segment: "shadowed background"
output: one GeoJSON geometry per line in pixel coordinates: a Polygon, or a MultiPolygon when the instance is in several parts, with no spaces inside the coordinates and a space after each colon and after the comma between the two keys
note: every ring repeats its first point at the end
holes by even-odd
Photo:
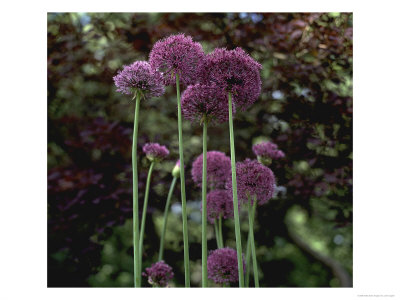
{"type": "MultiPolygon", "coordinates": [[[[138,60],[147,60],[153,44],[159,39],[169,34],[184,33],[201,43],[207,54],[217,47],[241,47],[262,65],[262,93],[257,102],[246,111],[237,113],[234,125],[237,162],[254,156],[250,147],[256,142],[267,139],[277,144],[286,154],[285,158],[274,162],[271,167],[280,186],[278,195],[256,211],[255,235],[261,287],[333,287],[352,286],[352,13],[231,13],[227,14],[139,13],[48,13],[48,287],[133,286],[131,143],[134,105],[130,97],[117,93],[112,78],[122,66],[138,60]]],[[[166,145],[171,151],[169,159],[156,166],[153,175],[144,243],[143,269],[157,260],[162,216],[175,162],[178,158],[178,145],[175,90],[169,86],[163,97],[142,101],[139,126],[139,203],[143,202],[145,181],[149,164],[141,150],[143,144],[150,141],[166,145]]],[[[184,131],[192,286],[199,286],[201,279],[201,245],[200,207],[201,189],[193,184],[190,174],[191,163],[202,151],[202,126],[184,121],[184,131]]],[[[177,184],[167,230],[164,260],[174,268],[175,277],[171,286],[184,286],[183,259],[179,184],[177,184]]],[[[208,149],[229,153],[229,135],[227,123],[209,128],[208,149]]],[[[224,222],[224,237],[228,246],[235,247],[233,219],[224,222]]],[[[246,246],[247,218],[242,218],[242,244],[246,246]]],[[[209,250],[217,248],[211,225],[209,231],[209,250]]]]}

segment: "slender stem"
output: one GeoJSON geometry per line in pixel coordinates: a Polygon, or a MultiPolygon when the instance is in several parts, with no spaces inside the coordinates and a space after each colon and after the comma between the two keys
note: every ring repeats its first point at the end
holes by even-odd
{"type": "Polygon", "coordinates": [[[239,287],[244,287],[243,265],[242,250],[241,241],[240,224],[238,202],[237,192],[236,171],[235,153],[234,138],[233,125],[232,102],[231,94],[229,91],[228,95],[229,107],[229,121],[230,143],[231,160],[232,178],[232,188],[234,207],[234,214],[235,230],[236,244],[238,265],[239,275],[239,287]]]}
{"type": "Polygon", "coordinates": [[[145,195],[143,208],[142,213],[142,217],[140,231],[140,242],[139,246],[140,264],[140,272],[142,268],[142,264],[143,244],[146,218],[148,201],[149,189],[151,180],[151,176],[155,162],[153,161],[152,161],[149,168],[146,184],[145,195]]]}
{"type": "Polygon", "coordinates": [[[180,93],[179,80],[179,76],[180,75],[176,74],[177,103],[178,109],[178,132],[179,146],[180,168],[181,191],[182,211],[183,234],[184,248],[184,258],[185,280],[185,287],[190,287],[190,281],[189,248],[188,237],[187,218],[186,199],[185,186],[184,163],[183,149],[182,130],[182,123],[181,104],[180,93]]]}
{"type": "Polygon", "coordinates": [[[218,226],[217,221],[215,218],[214,223],[215,235],[217,243],[217,247],[218,249],[222,248],[221,246],[219,233],[218,230],[218,226]]]}
{"type": "Polygon", "coordinates": [[[249,287],[250,271],[250,260],[251,250],[250,237],[250,233],[248,232],[247,246],[246,249],[246,266],[245,283],[246,287],[249,287]]]}
{"type": "Polygon", "coordinates": [[[255,198],[252,206],[249,198],[248,212],[249,220],[249,231],[251,247],[253,266],[253,270],[255,286],[257,288],[259,287],[259,283],[258,272],[256,254],[255,250],[254,233],[254,223],[255,209],[257,204],[255,198]]]}
{"type": "Polygon", "coordinates": [[[208,280],[207,271],[207,200],[206,202],[207,196],[207,118],[204,118],[203,129],[203,158],[202,181],[202,287],[207,287],[208,280]]]}
{"type": "Polygon", "coordinates": [[[163,222],[163,226],[162,229],[160,242],[159,255],[158,261],[160,261],[163,259],[164,245],[166,229],[170,206],[172,195],[176,184],[177,178],[178,177],[173,177],[167,198],[166,204],[165,207],[163,222]]]}
{"type": "Polygon", "coordinates": [[[222,229],[222,218],[220,214],[218,221],[218,227],[220,244],[221,247],[219,248],[223,248],[224,246],[223,240],[222,229]]]}
{"type": "Polygon", "coordinates": [[[135,287],[141,287],[141,273],[139,267],[140,263],[139,248],[139,218],[138,195],[138,189],[137,166],[137,147],[138,127],[139,117],[140,99],[140,95],[138,92],[136,96],[136,101],[134,117],[133,141],[132,144],[132,166],[133,188],[133,240],[134,262],[134,283],[135,287]]]}

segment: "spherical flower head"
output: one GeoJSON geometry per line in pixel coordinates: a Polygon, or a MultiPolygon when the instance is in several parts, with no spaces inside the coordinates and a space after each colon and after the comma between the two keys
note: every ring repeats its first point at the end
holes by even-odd
{"type": "MultiPolygon", "coordinates": [[[[255,160],[246,159],[244,162],[240,162],[236,164],[237,182],[237,188],[238,198],[243,205],[249,202],[249,196],[251,200],[251,204],[253,204],[254,197],[256,197],[258,205],[262,205],[268,202],[268,201],[272,196],[274,191],[275,181],[275,177],[272,171],[268,167],[263,165],[255,160]]],[[[227,182],[227,189],[232,190],[232,186],[231,182],[227,182]]]]}
{"type": "MultiPolygon", "coordinates": [[[[225,183],[231,179],[231,161],[229,157],[225,155],[225,153],[218,151],[207,151],[207,184],[211,189],[218,188],[222,188],[227,184],[225,183]]],[[[191,172],[192,178],[196,185],[200,187],[202,186],[202,178],[203,158],[202,154],[195,159],[193,163],[191,172]]]]}
{"type": "Polygon", "coordinates": [[[221,189],[211,190],[207,195],[207,218],[210,223],[214,224],[215,220],[219,218],[220,216],[225,219],[229,218],[233,218],[233,200],[231,191],[221,189]]]}
{"type": "MultiPolygon", "coordinates": [[[[207,262],[208,278],[212,280],[218,284],[229,283],[233,283],[238,282],[239,278],[238,272],[238,268],[237,253],[234,249],[227,247],[211,251],[208,257],[207,262]]],[[[245,260],[243,259],[244,271],[245,269],[245,260]]]]}
{"type": "Polygon", "coordinates": [[[267,165],[271,164],[272,160],[282,158],[286,155],[280,150],[279,150],[277,145],[271,142],[260,142],[262,143],[255,144],[252,148],[253,152],[257,157],[258,161],[265,165],[267,165]]]}
{"type": "Polygon", "coordinates": [[[158,287],[165,287],[167,286],[169,281],[174,277],[174,274],[171,267],[163,261],[159,261],[159,262],[152,264],[151,268],[146,268],[145,272],[143,272],[142,276],[147,276],[149,284],[154,285],[158,287]]]}
{"type": "Polygon", "coordinates": [[[238,47],[233,50],[228,50],[224,48],[218,48],[206,56],[206,57],[200,69],[200,82],[206,84],[212,84],[218,86],[226,93],[230,92],[232,95],[232,99],[236,106],[244,110],[254,103],[259,96],[261,91],[261,84],[260,71],[262,66],[248,55],[242,48],[238,47]]]}
{"type": "MultiPolygon", "coordinates": [[[[229,116],[228,107],[228,96],[219,87],[199,84],[194,85],[191,85],[183,92],[181,101],[182,111],[184,118],[193,122],[198,122],[203,123],[205,117],[208,122],[213,122],[222,123],[228,121],[229,116]]],[[[233,113],[235,113],[235,108],[233,105],[233,113]]]]}
{"type": "Polygon", "coordinates": [[[150,52],[149,59],[151,66],[162,73],[164,84],[168,86],[170,85],[175,86],[176,84],[176,75],[179,75],[180,83],[185,86],[196,83],[198,78],[199,66],[205,58],[204,52],[200,43],[194,42],[190,36],[186,36],[182,33],[177,35],[172,35],[156,42],[150,52]]]}
{"type": "Polygon", "coordinates": [[[118,92],[129,95],[135,95],[140,94],[144,98],[159,97],[164,93],[165,89],[162,82],[162,77],[160,73],[151,67],[149,63],[144,61],[138,61],[128,66],[124,66],[123,71],[118,71],[117,75],[113,77],[118,92]]]}
{"type": "Polygon", "coordinates": [[[145,153],[147,158],[151,161],[157,161],[157,162],[161,161],[169,155],[169,151],[166,146],[161,145],[157,143],[146,143],[143,147],[143,152],[145,153]]]}
{"type": "Polygon", "coordinates": [[[178,160],[175,165],[172,171],[172,175],[177,178],[181,177],[180,176],[180,160],[178,160]]]}

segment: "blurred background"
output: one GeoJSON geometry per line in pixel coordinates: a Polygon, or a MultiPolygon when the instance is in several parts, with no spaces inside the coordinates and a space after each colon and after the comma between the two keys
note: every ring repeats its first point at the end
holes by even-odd
{"type": "MultiPolygon", "coordinates": [[[[254,157],[251,148],[256,141],[269,140],[277,144],[287,157],[271,164],[279,185],[278,193],[272,200],[257,210],[255,235],[261,287],[329,287],[352,286],[352,30],[352,13],[195,13],[48,13],[48,287],[133,287],[131,143],[134,105],[130,97],[117,93],[112,78],[122,66],[138,60],[146,60],[154,42],[168,34],[184,33],[201,43],[207,54],[217,47],[241,47],[262,64],[262,93],[258,101],[246,111],[237,113],[234,125],[237,161],[254,157]]],[[[172,178],[171,171],[178,157],[175,90],[168,86],[165,96],[141,102],[139,137],[139,200],[141,206],[144,195],[144,187],[149,165],[141,150],[143,144],[150,141],[166,145],[171,151],[169,159],[157,165],[153,173],[144,243],[143,269],[157,261],[163,210],[172,178]]],[[[200,286],[201,264],[200,189],[194,185],[190,175],[191,163],[202,151],[202,127],[184,121],[184,131],[192,286],[200,286]]],[[[171,286],[184,287],[183,259],[179,183],[173,196],[167,232],[164,259],[174,270],[175,276],[171,286]]],[[[219,150],[229,155],[229,135],[227,123],[209,128],[209,150],[219,150]]],[[[225,220],[224,237],[228,246],[235,247],[233,220],[225,220]]],[[[242,244],[246,246],[247,220],[242,216],[242,244]]],[[[209,250],[217,248],[211,225],[209,226],[209,250]]]]}

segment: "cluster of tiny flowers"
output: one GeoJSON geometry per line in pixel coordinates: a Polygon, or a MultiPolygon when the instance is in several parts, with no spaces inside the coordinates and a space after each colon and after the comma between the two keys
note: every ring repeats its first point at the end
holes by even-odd
{"type": "Polygon", "coordinates": [[[194,42],[190,36],[186,36],[182,33],[177,35],[172,35],[161,40],[155,43],[149,55],[149,61],[151,66],[162,73],[164,84],[168,86],[170,85],[174,86],[176,83],[176,75],[179,75],[180,83],[185,86],[196,83],[198,78],[199,65],[203,62],[205,55],[200,43],[194,42]]]}
{"type": "MultiPolygon", "coordinates": [[[[230,158],[226,156],[223,152],[217,151],[207,151],[207,186],[212,189],[225,187],[226,183],[230,181],[231,175],[231,163],[230,158]]],[[[202,183],[202,179],[203,157],[201,153],[194,161],[192,165],[191,175],[193,180],[197,185],[201,187],[202,183]]]]}
{"type": "MultiPolygon", "coordinates": [[[[207,262],[208,278],[212,280],[218,284],[229,283],[233,283],[238,282],[238,267],[237,254],[236,250],[227,247],[211,251],[208,257],[207,262]]],[[[243,258],[244,271],[245,269],[245,263],[243,258]]]]}
{"type": "MultiPolygon", "coordinates": [[[[210,86],[198,84],[190,85],[183,93],[181,103],[183,116],[188,120],[194,122],[198,121],[202,122],[204,117],[211,121],[215,121],[221,123],[228,121],[229,116],[228,109],[228,98],[226,93],[225,93],[219,88],[215,86],[210,86]]],[[[235,113],[235,107],[233,107],[233,113],[235,113]]]]}
{"type": "Polygon", "coordinates": [[[229,218],[233,218],[233,202],[232,195],[229,191],[220,189],[210,191],[207,195],[207,220],[213,225],[215,220],[221,216],[225,219],[229,218]]]}
{"type": "Polygon", "coordinates": [[[243,110],[247,108],[256,101],[260,94],[261,90],[261,84],[260,71],[262,66],[248,55],[242,48],[238,47],[233,50],[228,50],[224,48],[218,48],[206,56],[206,58],[200,69],[200,79],[201,83],[214,85],[226,92],[230,92],[234,103],[243,110]]]}
{"type": "Polygon", "coordinates": [[[277,145],[271,142],[260,142],[262,143],[255,144],[252,148],[253,151],[256,156],[264,157],[274,159],[278,159],[283,157],[286,155],[280,150],[279,150],[277,145]]]}
{"type": "Polygon", "coordinates": [[[138,61],[128,66],[124,66],[123,70],[118,72],[117,75],[113,77],[118,92],[129,95],[133,94],[134,96],[139,91],[144,98],[159,97],[164,93],[165,89],[162,80],[161,74],[152,68],[151,68],[150,64],[144,61],[138,61]]]}
{"type": "Polygon", "coordinates": [[[157,143],[146,143],[143,147],[143,151],[146,155],[146,156],[150,161],[157,160],[155,161],[160,161],[167,157],[169,155],[169,151],[166,146],[161,145],[157,143]]]}
{"type": "MultiPolygon", "coordinates": [[[[246,159],[244,162],[240,162],[236,164],[237,178],[237,187],[238,199],[244,204],[248,203],[250,197],[252,204],[254,196],[255,196],[259,205],[265,204],[272,196],[274,191],[275,181],[275,177],[272,171],[267,167],[255,160],[246,159]]],[[[227,187],[230,191],[232,188],[231,182],[227,182],[227,187]]]]}
{"type": "Polygon", "coordinates": [[[173,272],[172,267],[171,267],[163,261],[159,261],[159,262],[152,264],[152,266],[148,268],[146,268],[146,272],[141,273],[143,276],[147,276],[149,284],[154,285],[158,287],[165,287],[167,286],[169,281],[174,277],[174,273],[173,272]]]}

